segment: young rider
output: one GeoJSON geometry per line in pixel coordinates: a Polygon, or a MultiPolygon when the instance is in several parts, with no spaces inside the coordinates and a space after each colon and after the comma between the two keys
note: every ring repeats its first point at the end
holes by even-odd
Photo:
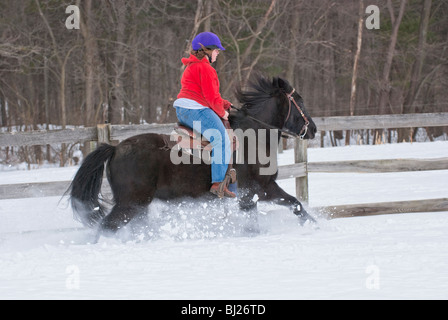
{"type": "MultiPolygon", "coordinates": [[[[225,127],[221,119],[228,120],[229,113],[228,113],[231,103],[221,97],[219,90],[219,82],[216,70],[210,64],[216,61],[219,51],[224,49],[218,36],[211,32],[204,32],[197,35],[192,42],[192,50],[188,58],[182,58],[182,63],[186,66],[181,79],[181,89],[176,100],[173,104],[176,109],[177,116],[180,123],[201,132],[201,134],[211,142],[212,148],[212,161],[211,165],[212,185],[209,191],[218,196],[220,185],[224,181],[231,155],[231,143],[225,127]],[[220,134],[215,134],[217,129],[220,134]],[[197,125],[199,121],[200,126],[197,125]]],[[[224,196],[229,197],[236,197],[236,195],[224,186],[224,196]]]]}

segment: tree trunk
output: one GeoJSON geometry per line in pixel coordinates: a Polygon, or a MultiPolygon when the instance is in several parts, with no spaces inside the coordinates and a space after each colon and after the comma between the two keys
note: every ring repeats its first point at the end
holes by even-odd
{"type": "Polygon", "coordinates": [[[0,89],[0,127],[6,127],[7,125],[6,107],[6,101],[0,89]]]}
{"type": "Polygon", "coordinates": [[[86,103],[84,121],[85,125],[94,125],[98,122],[96,118],[95,105],[95,84],[94,80],[96,67],[95,57],[97,52],[96,42],[92,33],[93,29],[92,21],[93,17],[92,10],[92,0],[85,0],[85,24],[82,25],[81,29],[85,45],[85,105],[86,103]]]}
{"type": "MultiPolygon", "coordinates": [[[[131,43],[132,49],[132,86],[131,107],[131,117],[130,119],[132,123],[140,124],[141,122],[142,116],[141,112],[140,81],[139,56],[139,42],[138,35],[137,24],[133,24],[132,27],[131,43]]],[[[137,5],[134,1],[132,8],[132,16],[134,20],[137,20],[137,16],[139,12],[137,10],[137,5]]]]}
{"type": "Polygon", "coordinates": [[[289,49],[288,66],[286,72],[286,79],[293,87],[295,84],[295,80],[294,78],[297,61],[297,42],[294,40],[298,38],[299,28],[299,14],[293,10],[292,15],[289,43],[289,49]]]}
{"type": "MultiPolygon", "coordinates": [[[[357,48],[354,59],[352,78],[351,87],[351,91],[349,108],[350,116],[354,116],[355,112],[356,92],[356,84],[358,72],[358,65],[361,51],[362,43],[362,37],[364,25],[364,4],[363,0],[359,0],[359,14],[358,27],[357,44],[357,48]]],[[[346,130],[346,145],[350,145],[350,130],[346,130]]]]}
{"type": "MultiPolygon", "coordinates": [[[[380,83],[380,89],[378,108],[378,114],[381,115],[386,114],[386,106],[389,102],[390,90],[390,73],[392,65],[393,58],[395,54],[395,49],[398,36],[398,32],[405,9],[406,4],[407,0],[401,0],[399,13],[397,18],[395,18],[392,8],[391,0],[388,0],[388,4],[390,9],[391,19],[393,23],[393,28],[388,49],[387,52],[386,61],[383,68],[382,77],[380,83]]],[[[376,137],[382,137],[383,130],[376,130],[376,137]]],[[[376,140],[377,143],[379,140],[376,140]]]]}
{"type": "Polygon", "coordinates": [[[399,27],[401,23],[402,18],[404,14],[405,7],[407,0],[401,0],[400,8],[398,16],[396,19],[396,21],[392,11],[391,14],[392,21],[394,21],[393,28],[388,49],[385,63],[383,69],[381,83],[380,91],[379,110],[379,114],[381,115],[386,113],[386,105],[388,102],[390,91],[390,73],[392,65],[393,58],[395,54],[395,50],[398,34],[399,27]]]}
{"type": "MultiPolygon", "coordinates": [[[[299,16],[295,10],[291,14],[291,22],[289,42],[289,52],[287,68],[286,73],[286,79],[294,88],[295,84],[295,79],[294,75],[296,74],[297,54],[297,44],[295,40],[298,38],[299,26],[299,16]]],[[[281,138],[281,142],[279,148],[279,153],[282,153],[285,148],[286,150],[287,144],[287,138],[281,138]]]]}
{"type": "MultiPolygon", "coordinates": [[[[416,113],[415,106],[415,101],[417,97],[417,89],[419,81],[420,81],[423,64],[426,55],[425,52],[427,34],[432,0],[423,0],[423,8],[421,13],[421,17],[419,29],[419,35],[418,46],[416,54],[416,58],[413,65],[412,70],[409,89],[406,96],[404,100],[403,111],[404,114],[412,113],[416,113]]],[[[398,130],[398,141],[410,141],[412,135],[413,129],[402,128],[398,130]]]]}
{"type": "Polygon", "coordinates": [[[354,116],[355,112],[356,92],[356,84],[358,72],[358,66],[362,45],[362,40],[364,20],[364,0],[359,0],[359,14],[358,27],[357,44],[357,48],[354,59],[352,78],[351,86],[350,105],[350,116],[354,116]]]}
{"type": "Polygon", "coordinates": [[[205,2],[205,12],[204,31],[211,31],[211,23],[212,7],[213,1],[209,0],[205,2]]]}
{"type": "Polygon", "coordinates": [[[122,0],[113,1],[115,16],[114,20],[116,24],[116,41],[115,50],[112,62],[112,67],[114,74],[110,97],[109,116],[110,123],[124,123],[125,117],[125,96],[123,76],[124,74],[126,62],[125,43],[126,14],[127,10],[126,2],[122,0]]]}
{"type": "Polygon", "coordinates": [[[60,94],[60,99],[59,101],[61,113],[61,120],[60,118],[62,129],[65,129],[67,124],[66,119],[66,113],[65,94],[65,77],[66,63],[63,63],[61,67],[60,86],[60,90],[59,88],[60,94]]]}

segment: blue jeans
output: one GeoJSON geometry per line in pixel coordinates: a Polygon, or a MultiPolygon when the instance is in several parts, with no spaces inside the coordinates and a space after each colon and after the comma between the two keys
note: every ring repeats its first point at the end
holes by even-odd
{"type": "Polygon", "coordinates": [[[212,183],[223,181],[230,161],[231,153],[231,148],[230,139],[222,122],[218,115],[211,108],[195,109],[189,109],[180,107],[176,107],[177,117],[180,123],[193,129],[201,134],[210,141],[213,148],[211,156],[212,158],[211,165],[212,183]]]}

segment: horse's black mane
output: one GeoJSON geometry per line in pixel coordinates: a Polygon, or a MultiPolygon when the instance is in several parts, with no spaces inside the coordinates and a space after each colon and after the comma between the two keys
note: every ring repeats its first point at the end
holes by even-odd
{"type": "Polygon", "coordinates": [[[276,110],[278,99],[287,99],[285,94],[285,88],[282,87],[287,84],[284,80],[278,77],[270,78],[257,74],[250,79],[244,87],[240,85],[236,88],[235,95],[241,106],[238,112],[231,113],[230,120],[232,127],[248,126],[255,129],[261,125],[249,119],[254,118],[262,119],[268,117],[263,121],[272,120],[275,122],[282,121],[273,119],[275,118],[281,118],[283,115],[276,110]]]}
{"type": "Polygon", "coordinates": [[[260,112],[266,109],[267,104],[271,103],[271,100],[279,96],[279,95],[284,89],[279,86],[278,78],[273,78],[272,80],[268,78],[263,76],[257,75],[250,79],[245,87],[240,86],[236,89],[235,96],[242,106],[241,109],[245,114],[252,116],[256,116],[260,112]]]}

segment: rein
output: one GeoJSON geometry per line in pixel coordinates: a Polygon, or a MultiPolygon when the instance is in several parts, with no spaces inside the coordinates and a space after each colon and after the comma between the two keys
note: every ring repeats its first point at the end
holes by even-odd
{"type": "MultiPolygon", "coordinates": [[[[285,129],[281,129],[273,126],[262,121],[249,115],[246,115],[246,117],[260,124],[266,128],[269,129],[273,129],[277,130],[282,133],[282,135],[289,137],[296,138],[299,136],[295,133],[285,129]]],[[[243,110],[232,105],[230,107],[240,112],[244,111],[243,110]]]]}
{"type": "MultiPolygon", "coordinates": [[[[295,138],[299,138],[303,140],[306,134],[308,129],[309,121],[301,109],[296,102],[293,96],[292,96],[296,89],[293,89],[291,93],[285,93],[285,94],[289,101],[289,107],[288,114],[284,123],[283,127],[289,119],[291,112],[291,106],[292,108],[291,102],[294,104],[304,120],[305,120],[305,123],[301,130],[299,134],[297,134],[286,129],[282,129],[275,127],[260,120],[249,115],[245,116],[252,120],[253,120],[268,129],[275,129],[281,132],[282,136],[290,137],[295,138]]],[[[231,108],[241,112],[243,110],[232,105],[231,104],[231,108]]]]}

